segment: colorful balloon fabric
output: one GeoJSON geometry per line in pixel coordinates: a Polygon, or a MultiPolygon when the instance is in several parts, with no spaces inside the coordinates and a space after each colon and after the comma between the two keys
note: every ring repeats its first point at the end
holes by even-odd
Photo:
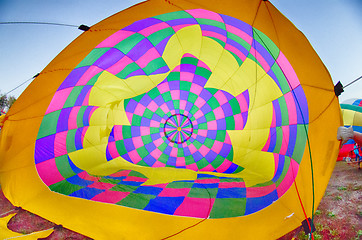
{"type": "Polygon", "coordinates": [[[210,6],[203,0],[192,2],[150,0],[121,12],[99,23],[83,34],[48,65],[8,112],[1,137],[1,184],[9,199],[46,218],[95,239],[110,239],[116,236],[130,239],[201,238],[235,239],[241,236],[229,229],[240,229],[246,239],[277,238],[300,225],[303,220],[313,214],[329,180],[338,151],[337,128],[341,124],[338,100],[334,95],[333,84],[321,61],[299,31],[267,1],[259,1],[216,3],[210,6]],[[75,219],[69,219],[67,212],[74,213],[75,219]],[[51,208],[55,204],[62,212],[51,208]],[[23,138],[17,137],[21,131],[23,138]]]}
{"type": "MultiPolygon", "coordinates": [[[[342,115],[345,128],[346,127],[352,127],[353,131],[357,132],[362,133],[362,99],[349,99],[341,103],[342,115]]],[[[338,156],[338,160],[342,160],[346,158],[346,157],[353,158],[356,156],[353,152],[355,141],[351,139],[350,138],[341,148],[338,156]]]]}

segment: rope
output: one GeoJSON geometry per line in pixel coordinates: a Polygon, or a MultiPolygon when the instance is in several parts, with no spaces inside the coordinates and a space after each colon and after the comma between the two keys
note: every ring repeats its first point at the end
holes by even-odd
{"type": "Polygon", "coordinates": [[[344,89],[349,86],[362,79],[362,76],[359,77],[351,82],[344,86],[343,89],[344,89]]]}
{"type": "Polygon", "coordinates": [[[53,227],[48,229],[47,229],[35,232],[34,232],[27,234],[16,236],[4,239],[5,240],[17,238],[20,238],[28,236],[33,234],[37,234],[43,232],[53,229],[55,228],[53,227]]]}
{"type": "Polygon", "coordinates": [[[9,213],[13,212],[17,210],[17,208],[15,208],[11,210],[4,213],[0,214],[0,218],[1,218],[9,213]]]}
{"type": "Polygon", "coordinates": [[[32,80],[38,76],[39,74],[40,73],[37,74],[31,78],[28,79],[16,87],[11,90],[4,95],[7,95],[12,92],[14,91],[23,85],[31,80],[32,80]]]}
{"type": "Polygon", "coordinates": [[[22,21],[16,21],[12,22],[0,22],[1,25],[12,24],[30,24],[47,25],[54,25],[59,26],[74,27],[78,28],[80,26],[75,25],[59,23],[48,22],[44,22],[22,21]]]}

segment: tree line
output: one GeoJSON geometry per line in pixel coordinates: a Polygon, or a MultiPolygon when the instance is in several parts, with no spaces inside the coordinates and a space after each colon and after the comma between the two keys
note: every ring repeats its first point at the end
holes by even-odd
{"type": "Polygon", "coordinates": [[[1,115],[5,114],[12,105],[16,100],[17,99],[13,96],[9,96],[6,94],[0,93],[0,113],[1,111],[0,115],[1,115]]]}

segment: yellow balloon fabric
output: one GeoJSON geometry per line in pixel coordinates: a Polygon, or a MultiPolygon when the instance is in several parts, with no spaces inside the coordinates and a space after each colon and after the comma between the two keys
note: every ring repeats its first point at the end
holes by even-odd
{"type": "Polygon", "coordinates": [[[322,198],[335,164],[339,146],[336,136],[337,128],[342,124],[339,105],[329,73],[303,34],[269,2],[260,0],[194,1],[170,0],[149,0],[118,13],[93,26],[76,39],[55,58],[28,87],[7,113],[1,133],[0,146],[0,182],[6,197],[14,204],[72,230],[96,239],[275,239],[300,226],[302,221],[312,216],[322,198]]]}

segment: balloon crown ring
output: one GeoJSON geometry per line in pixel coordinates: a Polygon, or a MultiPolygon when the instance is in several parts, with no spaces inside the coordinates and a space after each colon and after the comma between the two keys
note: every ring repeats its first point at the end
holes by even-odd
{"type": "Polygon", "coordinates": [[[193,125],[191,120],[186,115],[182,114],[172,114],[166,121],[164,125],[164,132],[165,136],[169,141],[177,144],[181,144],[189,140],[193,133],[193,125]]]}

